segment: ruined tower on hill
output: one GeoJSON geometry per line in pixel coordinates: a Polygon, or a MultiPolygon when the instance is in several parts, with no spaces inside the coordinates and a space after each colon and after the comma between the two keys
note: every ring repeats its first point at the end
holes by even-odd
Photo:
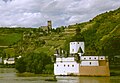
{"type": "Polygon", "coordinates": [[[50,20],[51,21],[47,21],[48,25],[48,30],[51,30],[52,28],[52,21],[50,20]]]}
{"type": "Polygon", "coordinates": [[[42,26],[39,28],[44,29],[42,30],[48,33],[51,31],[52,27],[52,21],[50,20],[48,21],[47,22],[47,26],[42,26]]]}

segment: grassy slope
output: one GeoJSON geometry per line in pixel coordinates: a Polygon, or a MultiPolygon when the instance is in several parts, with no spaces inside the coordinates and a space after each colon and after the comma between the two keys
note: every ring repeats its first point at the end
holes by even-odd
{"type": "Polygon", "coordinates": [[[57,34],[53,33],[47,36],[43,36],[39,38],[46,40],[44,41],[46,42],[44,46],[40,47],[37,48],[37,50],[36,48],[34,52],[45,52],[49,54],[49,55],[53,55],[55,51],[55,49],[64,48],[64,44],[67,38],[68,40],[70,38],[74,35],[72,34],[66,35],[65,33],[61,33],[57,34]]]}
{"type": "Polygon", "coordinates": [[[0,46],[8,46],[13,44],[17,42],[22,38],[22,34],[16,33],[13,33],[9,34],[1,34],[0,37],[0,46]]]}

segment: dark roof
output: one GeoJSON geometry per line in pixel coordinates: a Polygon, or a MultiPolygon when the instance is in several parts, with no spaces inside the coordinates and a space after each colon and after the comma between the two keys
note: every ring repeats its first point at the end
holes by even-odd
{"type": "Polygon", "coordinates": [[[79,53],[83,53],[83,51],[81,47],[79,47],[78,52],[79,53]]]}
{"type": "Polygon", "coordinates": [[[14,58],[9,58],[8,61],[14,61],[16,59],[14,58]]]}

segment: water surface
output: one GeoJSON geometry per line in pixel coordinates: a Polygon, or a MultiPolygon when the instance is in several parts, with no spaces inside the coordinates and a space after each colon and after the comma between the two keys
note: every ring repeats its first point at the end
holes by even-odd
{"type": "Polygon", "coordinates": [[[57,76],[57,82],[48,81],[44,81],[46,80],[44,79],[53,78],[52,76],[50,77],[34,76],[36,77],[18,77],[16,74],[16,70],[13,68],[0,68],[0,83],[120,83],[120,76],[103,77],[78,77],[64,76],[57,76]]]}

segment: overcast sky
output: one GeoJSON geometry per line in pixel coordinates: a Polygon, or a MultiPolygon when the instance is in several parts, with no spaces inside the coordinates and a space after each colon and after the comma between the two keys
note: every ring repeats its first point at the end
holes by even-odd
{"type": "Polygon", "coordinates": [[[88,21],[97,15],[104,12],[116,9],[120,7],[120,0],[0,0],[0,26],[12,26],[29,27],[37,27],[47,25],[47,20],[52,20],[54,28],[55,27],[60,26],[71,25],[69,24],[79,23],[83,22],[88,21]]]}

